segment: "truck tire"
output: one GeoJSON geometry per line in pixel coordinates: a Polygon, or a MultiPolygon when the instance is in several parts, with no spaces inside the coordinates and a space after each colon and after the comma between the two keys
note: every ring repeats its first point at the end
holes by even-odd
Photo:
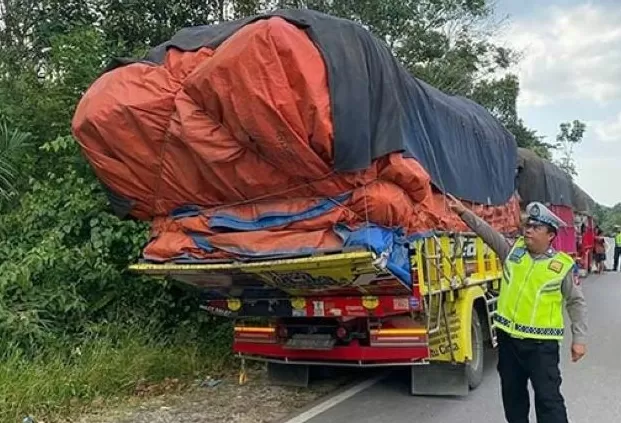
{"type": "Polygon", "coordinates": [[[476,309],[472,309],[471,330],[472,359],[466,365],[466,372],[469,388],[472,390],[476,389],[481,383],[483,379],[484,363],[484,354],[485,350],[484,345],[483,331],[479,315],[476,309]]]}

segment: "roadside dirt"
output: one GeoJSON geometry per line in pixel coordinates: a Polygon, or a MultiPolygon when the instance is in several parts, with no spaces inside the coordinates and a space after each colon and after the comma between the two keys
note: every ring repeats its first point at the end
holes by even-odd
{"type": "Polygon", "coordinates": [[[203,381],[197,381],[194,386],[182,394],[166,394],[115,410],[107,410],[85,416],[72,422],[79,423],[230,423],[269,423],[276,422],[301,409],[351,382],[355,377],[350,373],[340,373],[314,380],[308,388],[297,388],[274,386],[268,383],[266,371],[262,368],[250,370],[247,384],[240,386],[235,375],[218,380],[207,379],[203,381]]]}

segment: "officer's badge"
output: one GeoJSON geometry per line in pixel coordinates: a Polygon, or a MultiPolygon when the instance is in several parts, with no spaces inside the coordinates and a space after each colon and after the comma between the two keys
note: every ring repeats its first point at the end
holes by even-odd
{"type": "Polygon", "coordinates": [[[541,213],[540,208],[537,204],[536,204],[532,206],[529,213],[531,216],[536,218],[540,216],[541,213]]]}
{"type": "Polygon", "coordinates": [[[549,265],[548,268],[550,270],[556,273],[560,273],[561,272],[563,268],[563,264],[559,261],[555,260],[552,260],[549,265]]]}

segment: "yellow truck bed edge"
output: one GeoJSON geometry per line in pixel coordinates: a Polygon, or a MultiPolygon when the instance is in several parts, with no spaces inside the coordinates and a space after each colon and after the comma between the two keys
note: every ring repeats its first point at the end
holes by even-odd
{"type": "Polygon", "coordinates": [[[184,264],[174,263],[137,263],[129,266],[129,271],[140,273],[160,274],[177,273],[194,273],[196,272],[207,273],[236,270],[257,272],[264,269],[271,271],[284,270],[282,271],[290,270],[292,266],[296,267],[301,266],[310,266],[314,267],[325,266],[331,266],[347,264],[355,265],[360,264],[368,264],[376,258],[374,253],[366,251],[359,251],[355,252],[351,252],[304,257],[276,259],[261,261],[255,261],[243,262],[237,261],[222,263],[188,263],[184,264]]]}

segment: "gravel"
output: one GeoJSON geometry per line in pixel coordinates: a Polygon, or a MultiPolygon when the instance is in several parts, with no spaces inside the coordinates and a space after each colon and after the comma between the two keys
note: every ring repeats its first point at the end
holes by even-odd
{"type": "Polygon", "coordinates": [[[294,388],[269,385],[265,369],[249,370],[249,379],[245,385],[239,385],[235,375],[219,380],[207,378],[201,381],[196,381],[195,386],[183,394],[165,394],[155,398],[147,399],[136,405],[113,410],[107,409],[96,414],[91,414],[74,421],[78,423],[221,423],[271,423],[281,420],[336,390],[352,381],[354,377],[351,372],[341,372],[319,380],[312,381],[308,388],[294,388]]]}

